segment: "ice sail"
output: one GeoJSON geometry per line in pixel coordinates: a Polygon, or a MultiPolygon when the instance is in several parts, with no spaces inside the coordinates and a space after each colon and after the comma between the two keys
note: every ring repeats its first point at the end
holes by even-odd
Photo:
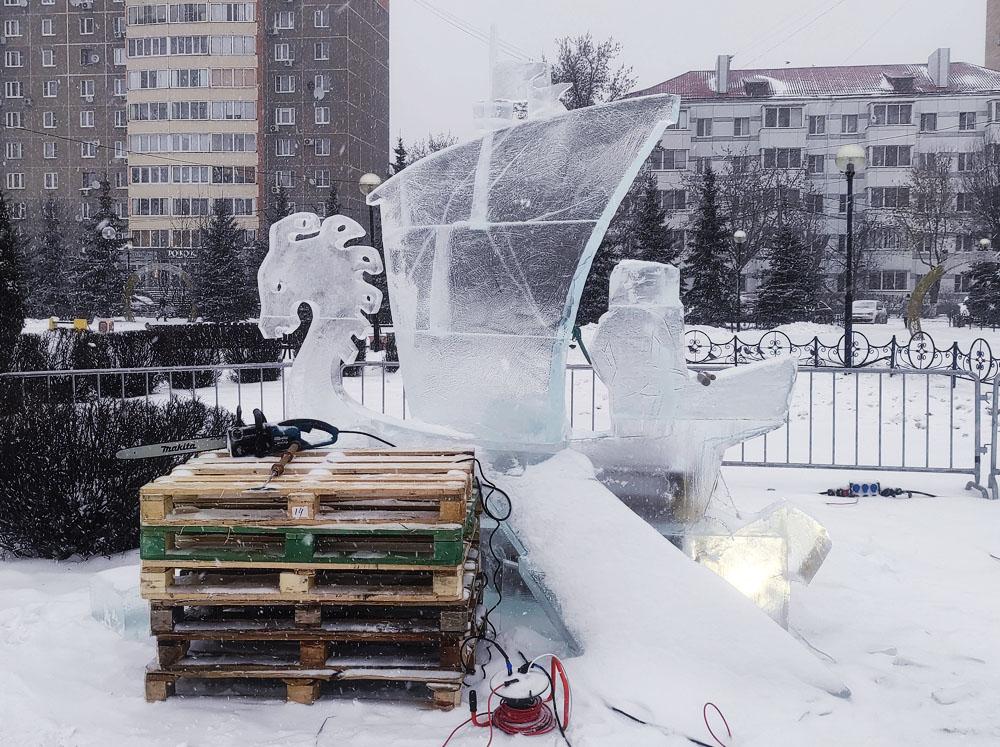
{"type": "Polygon", "coordinates": [[[427,156],[384,183],[367,200],[380,206],[392,313],[408,403],[414,417],[472,433],[487,440],[541,444],[561,442],[566,436],[564,373],[566,353],[579,300],[594,255],[621,200],[666,127],[676,121],[679,100],[673,96],[649,96],[576,110],[550,118],[525,121],[427,156]]]}

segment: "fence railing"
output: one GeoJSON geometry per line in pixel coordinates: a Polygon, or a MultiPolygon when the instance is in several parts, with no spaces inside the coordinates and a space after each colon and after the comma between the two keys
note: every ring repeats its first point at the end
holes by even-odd
{"type": "MultiPolygon", "coordinates": [[[[832,367],[800,366],[788,416],[782,427],[728,450],[724,461],[727,465],[901,471],[970,475],[970,485],[982,485],[982,455],[989,450],[990,468],[988,483],[994,497],[1000,497],[997,435],[1000,417],[992,407],[984,427],[983,402],[997,403],[1000,376],[990,386],[966,370],[947,368],[910,368],[879,366],[850,369],[832,367]]],[[[23,393],[59,402],[79,402],[103,397],[159,399],[190,396],[227,409],[260,407],[272,418],[287,417],[286,374],[290,362],[226,365],[4,373],[3,378],[16,381],[23,393]]],[[[343,365],[345,391],[362,406],[403,420],[410,415],[397,362],[366,361],[343,365]]],[[[566,404],[573,436],[582,437],[611,428],[607,389],[588,364],[567,365],[566,404]]],[[[714,362],[693,368],[716,368],[723,364],[714,362]]]]}
{"type": "MultiPolygon", "coordinates": [[[[956,341],[943,348],[937,346],[930,334],[921,331],[903,342],[894,336],[885,344],[872,344],[862,332],[854,329],[851,367],[855,368],[882,367],[891,369],[944,370],[970,375],[984,382],[992,382],[1000,371],[1000,358],[993,357],[991,347],[985,339],[977,338],[964,351],[956,341]]],[[[803,342],[793,342],[786,333],[779,330],[766,331],[755,341],[734,336],[724,341],[713,341],[704,330],[693,329],[686,332],[687,362],[692,365],[709,363],[734,366],[787,355],[797,358],[801,366],[822,367],[844,367],[843,336],[833,342],[823,342],[818,336],[803,342]]]]}

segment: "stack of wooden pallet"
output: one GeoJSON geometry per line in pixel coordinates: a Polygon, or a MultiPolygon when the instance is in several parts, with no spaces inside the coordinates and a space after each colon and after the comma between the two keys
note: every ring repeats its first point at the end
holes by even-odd
{"type": "Polygon", "coordinates": [[[153,701],[168,698],[178,680],[268,680],[285,686],[288,700],[310,704],[318,695],[322,681],[375,681],[380,688],[426,684],[434,706],[448,709],[459,703],[465,663],[473,660],[475,610],[479,600],[479,500],[474,486],[472,451],[426,450],[315,450],[298,455],[281,476],[260,490],[277,458],[234,459],[224,452],[203,453],[141,490],[141,593],[151,604],[151,629],[157,640],[158,658],[146,671],[146,699],[153,701]]]}

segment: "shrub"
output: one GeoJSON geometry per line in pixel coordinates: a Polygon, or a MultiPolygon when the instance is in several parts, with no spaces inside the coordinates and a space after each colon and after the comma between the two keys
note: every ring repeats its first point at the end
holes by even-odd
{"type": "MultiPolygon", "coordinates": [[[[107,334],[105,337],[110,367],[115,368],[145,368],[157,366],[154,334],[146,329],[107,334]]],[[[107,396],[139,397],[152,392],[162,377],[150,374],[131,374],[119,375],[113,374],[102,378],[101,384],[103,393],[107,396]]]]}
{"type": "MultiPolygon", "coordinates": [[[[388,363],[399,363],[398,350],[394,333],[390,333],[386,336],[387,338],[385,353],[385,361],[388,363]]],[[[387,371],[394,372],[398,370],[399,366],[397,365],[387,365],[387,371]]]]}
{"type": "Polygon", "coordinates": [[[22,557],[64,559],[73,556],[109,555],[138,547],[139,515],[138,488],[182,462],[182,457],[119,461],[114,456],[118,449],[141,444],[220,434],[234,422],[231,413],[208,408],[203,403],[184,399],[158,404],[137,400],[105,400],[77,405],[40,405],[19,409],[0,419],[0,502],[0,552],[22,557]]]}
{"type": "MultiPolygon", "coordinates": [[[[226,364],[275,363],[281,360],[283,352],[282,340],[276,339],[264,339],[255,324],[236,324],[223,326],[222,356],[226,364]]],[[[243,383],[256,383],[262,381],[274,381],[280,378],[281,370],[275,366],[274,368],[240,370],[232,371],[232,380],[243,383]]]]}
{"type": "MultiPolygon", "coordinates": [[[[161,366],[215,366],[221,361],[217,339],[216,325],[206,324],[184,324],[182,325],[157,325],[151,328],[154,334],[153,350],[155,358],[161,366]]],[[[186,389],[212,386],[218,380],[218,371],[205,370],[192,372],[179,372],[171,374],[169,378],[171,387],[175,389],[186,389]]]]}
{"type": "Polygon", "coordinates": [[[357,339],[356,337],[353,341],[357,347],[358,353],[355,362],[356,365],[352,365],[344,369],[343,374],[344,377],[357,377],[362,376],[363,366],[366,359],[366,354],[367,344],[365,339],[357,339]]]}

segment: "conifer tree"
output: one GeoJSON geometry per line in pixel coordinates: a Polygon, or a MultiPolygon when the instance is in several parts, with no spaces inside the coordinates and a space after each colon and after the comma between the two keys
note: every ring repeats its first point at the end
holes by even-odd
{"type": "Polygon", "coordinates": [[[70,284],[71,276],[75,268],[72,267],[61,217],[60,205],[50,197],[41,206],[41,224],[36,238],[32,269],[34,279],[30,299],[30,306],[42,317],[55,316],[64,317],[71,313],[72,309],[69,299],[71,292],[70,284]]]}
{"type": "Polygon", "coordinates": [[[981,262],[974,265],[969,273],[971,283],[966,302],[966,306],[972,319],[978,324],[994,326],[1000,324],[1000,264],[992,262],[981,262]]]}
{"type": "Polygon", "coordinates": [[[25,312],[25,304],[20,280],[19,256],[21,249],[22,239],[13,219],[10,204],[0,190],[0,372],[10,371],[15,344],[24,326],[25,312]]]}
{"type": "Polygon", "coordinates": [[[759,319],[763,324],[771,326],[797,321],[808,320],[815,311],[823,291],[822,276],[819,270],[820,256],[804,239],[803,235],[792,225],[787,223],[778,227],[770,242],[769,265],[758,290],[757,313],[759,319]]]}
{"type": "Polygon", "coordinates": [[[405,147],[403,139],[399,135],[396,145],[393,150],[394,155],[394,159],[391,165],[393,175],[397,174],[403,170],[408,164],[408,153],[405,147]]]}
{"type": "Polygon", "coordinates": [[[233,218],[227,199],[214,200],[212,215],[205,229],[205,237],[194,264],[193,279],[195,303],[200,316],[207,320],[221,322],[231,322],[246,319],[251,311],[252,299],[256,294],[253,288],[247,286],[248,279],[242,251],[243,235],[233,218]]]}
{"type": "Polygon", "coordinates": [[[643,260],[664,263],[676,263],[681,248],[674,246],[664,225],[665,213],[661,206],[656,177],[648,170],[645,177],[641,182],[642,190],[636,202],[632,219],[632,228],[630,240],[633,245],[631,255],[643,260]]]}
{"type": "Polygon", "coordinates": [[[325,202],[325,216],[327,217],[342,214],[342,207],[339,198],[336,184],[333,184],[330,188],[328,195],[325,202]]]}
{"type": "Polygon", "coordinates": [[[127,274],[121,255],[127,241],[124,221],[117,215],[109,181],[105,178],[100,183],[95,214],[84,221],[81,239],[82,250],[74,283],[77,287],[74,300],[76,313],[88,319],[103,315],[109,316],[123,312],[123,296],[127,274]]]}
{"type": "Polygon", "coordinates": [[[290,214],[291,213],[287,190],[284,186],[279,185],[273,200],[266,211],[266,215],[269,225],[274,223],[290,214]]]}
{"type": "Polygon", "coordinates": [[[687,320],[692,323],[722,326],[728,322],[734,309],[735,290],[727,260],[728,256],[727,248],[729,237],[724,218],[719,214],[718,193],[715,172],[709,166],[697,186],[695,201],[696,208],[690,234],[691,238],[685,262],[685,274],[689,283],[683,293],[683,301],[687,320]]]}

